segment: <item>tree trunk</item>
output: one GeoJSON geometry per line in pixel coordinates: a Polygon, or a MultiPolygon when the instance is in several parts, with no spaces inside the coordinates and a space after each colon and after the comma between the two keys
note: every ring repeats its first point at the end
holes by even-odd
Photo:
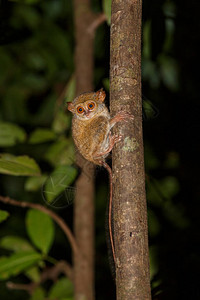
{"type": "Polygon", "coordinates": [[[111,35],[110,84],[111,114],[115,115],[117,111],[124,110],[134,115],[134,121],[127,119],[128,123],[119,123],[115,129],[115,133],[120,134],[124,137],[122,142],[119,143],[114,147],[112,156],[113,160],[113,206],[114,234],[116,258],[116,274],[117,300],[147,300],[151,299],[150,288],[149,263],[148,242],[147,213],[145,190],[145,179],[143,149],[142,124],[141,78],[141,26],[142,4],[141,0],[112,0],[111,35]]]}
{"type": "MultiPolygon", "coordinates": [[[[85,299],[90,300],[94,300],[94,166],[81,157],[77,153],[77,162],[81,169],[81,173],[76,183],[76,191],[74,207],[74,231],[78,246],[80,251],[80,255],[74,255],[74,276],[75,296],[75,300],[81,300],[85,299]]],[[[90,0],[74,0],[74,12],[75,34],[75,40],[76,44],[75,49],[75,68],[76,90],[76,96],[84,92],[93,90],[93,62],[94,58],[93,51],[93,36],[88,29],[94,17],[90,8],[90,0]]]]}

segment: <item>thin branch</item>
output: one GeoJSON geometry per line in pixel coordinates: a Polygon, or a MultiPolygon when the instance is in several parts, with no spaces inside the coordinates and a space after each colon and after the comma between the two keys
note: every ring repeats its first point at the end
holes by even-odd
{"type": "Polygon", "coordinates": [[[66,262],[67,261],[61,260],[63,261],[60,261],[54,266],[50,268],[45,269],[41,276],[40,283],[42,283],[49,279],[52,279],[50,280],[55,281],[58,277],[60,273],[64,273],[66,277],[68,277],[73,283],[73,271],[71,265],[66,262]]]}
{"type": "Polygon", "coordinates": [[[22,290],[26,291],[31,295],[32,295],[35,289],[38,285],[37,283],[32,282],[28,284],[22,284],[14,283],[9,281],[9,282],[6,283],[7,288],[11,290],[22,290]]]}
{"type": "Polygon", "coordinates": [[[20,284],[8,281],[6,285],[8,289],[17,290],[22,290],[26,291],[31,295],[32,295],[35,289],[41,284],[50,279],[55,282],[58,277],[60,273],[64,273],[73,283],[73,274],[72,268],[67,262],[63,261],[59,261],[56,265],[50,268],[46,268],[42,273],[39,281],[37,282],[33,282],[26,284],[20,284]]]}
{"type": "Polygon", "coordinates": [[[94,20],[90,25],[88,29],[87,30],[88,33],[92,35],[94,35],[95,32],[98,27],[107,20],[107,18],[105,14],[103,13],[102,13],[98,15],[97,16],[94,20]]]}
{"type": "Polygon", "coordinates": [[[0,196],[0,201],[6,204],[17,206],[24,208],[32,208],[43,212],[50,216],[60,227],[62,229],[70,243],[71,246],[74,253],[78,254],[79,251],[78,248],[76,241],[70,229],[67,225],[62,218],[52,211],[45,207],[39,204],[32,203],[26,202],[20,202],[16,200],[6,197],[0,196]]]}

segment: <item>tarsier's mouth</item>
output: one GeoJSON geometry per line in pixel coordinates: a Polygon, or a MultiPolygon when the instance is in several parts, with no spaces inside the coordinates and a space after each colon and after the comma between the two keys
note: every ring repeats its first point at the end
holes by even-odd
{"type": "Polygon", "coordinates": [[[86,113],[85,111],[85,115],[87,118],[91,118],[91,113],[92,112],[88,111],[86,113]]]}

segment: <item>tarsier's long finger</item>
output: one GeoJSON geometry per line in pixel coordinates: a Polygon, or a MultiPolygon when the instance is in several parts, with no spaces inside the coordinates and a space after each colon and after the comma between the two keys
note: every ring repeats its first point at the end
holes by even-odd
{"type": "Polygon", "coordinates": [[[114,135],[112,138],[114,139],[114,143],[116,143],[122,140],[122,135],[114,135]]]}

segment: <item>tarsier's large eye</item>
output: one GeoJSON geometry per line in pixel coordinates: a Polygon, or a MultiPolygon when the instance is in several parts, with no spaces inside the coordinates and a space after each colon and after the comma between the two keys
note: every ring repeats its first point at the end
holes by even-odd
{"type": "Polygon", "coordinates": [[[89,102],[87,106],[89,110],[93,110],[95,106],[95,103],[94,102],[90,102],[90,104],[89,102]]]}
{"type": "Polygon", "coordinates": [[[82,114],[84,112],[84,108],[82,106],[78,106],[77,108],[77,112],[80,114],[82,114]]]}

